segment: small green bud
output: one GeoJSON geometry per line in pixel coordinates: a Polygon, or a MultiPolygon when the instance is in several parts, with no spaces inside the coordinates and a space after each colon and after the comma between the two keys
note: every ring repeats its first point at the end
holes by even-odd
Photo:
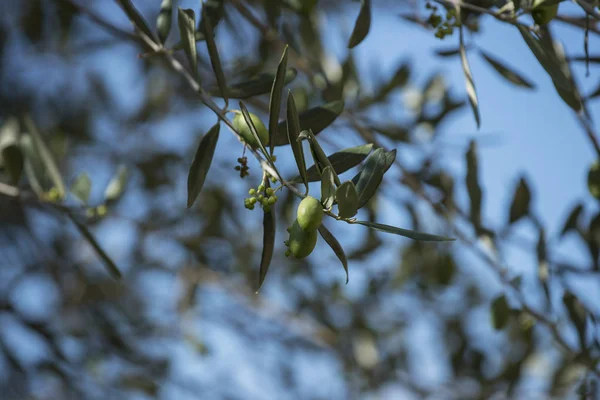
{"type": "Polygon", "coordinates": [[[258,200],[258,201],[262,202],[264,198],[264,197],[261,193],[260,196],[259,194],[257,198],[258,200]]]}
{"type": "Polygon", "coordinates": [[[249,202],[251,205],[254,205],[257,201],[258,200],[254,197],[250,199],[249,202]]]}
{"type": "Polygon", "coordinates": [[[274,194],[274,190],[273,189],[269,187],[270,188],[267,188],[265,193],[266,193],[267,196],[272,196],[274,194]]]}
{"type": "Polygon", "coordinates": [[[265,190],[265,186],[262,184],[258,186],[258,191],[259,193],[264,191],[265,190]]]}
{"type": "Polygon", "coordinates": [[[271,197],[267,200],[269,206],[270,205],[274,205],[276,201],[276,199],[272,197],[271,197]]]}
{"type": "Polygon", "coordinates": [[[252,189],[249,189],[248,193],[250,194],[248,195],[254,196],[256,194],[256,190],[254,188],[250,188],[252,189]]]}

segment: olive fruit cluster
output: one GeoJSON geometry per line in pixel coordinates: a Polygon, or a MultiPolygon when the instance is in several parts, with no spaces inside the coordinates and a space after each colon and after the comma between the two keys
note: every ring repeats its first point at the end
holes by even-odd
{"type": "Polygon", "coordinates": [[[291,255],[295,258],[300,259],[307,257],[315,248],[317,240],[317,231],[322,222],[324,213],[322,205],[316,198],[308,196],[300,202],[297,211],[297,217],[292,226],[288,229],[289,235],[289,239],[283,243],[289,248],[286,252],[286,258],[291,255]]]}
{"type": "Polygon", "coordinates": [[[252,211],[257,203],[262,207],[264,212],[269,212],[271,207],[275,204],[278,198],[274,193],[274,190],[270,187],[265,189],[265,185],[261,184],[256,189],[252,188],[248,192],[250,196],[244,200],[245,207],[252,211]]]}
{"type": "Polygon", "coordinates": [[[438,13],[438,7],[428,2],[425,7],[428,9],[432,10],[427,22],[434,28],[436,28],[435,38],[436,37],[444,40],[445,36],[452,35],[453,31],[453,27],[458,25],[456,18],[456,10],[452,8],[448,10],[445,16],[445,20],[438,13]]]}

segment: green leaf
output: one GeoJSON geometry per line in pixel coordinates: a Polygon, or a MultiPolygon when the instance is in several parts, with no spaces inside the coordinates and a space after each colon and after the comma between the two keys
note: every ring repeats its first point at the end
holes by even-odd
{"type": "MultiPolygon", "coordinates": [[[[283,95],[283,89],[285,85],[285,76],[287,69],[287,56],[288,46],[286,45],[279,63],[271,91],[269,105],[269,123],[268,127],[269,131],[269,140],[270,154],[273,155],[274,145],[274,139],[277,131],[281,104],[281,100],[283,95]]],[[[294,103],[294,108],[295,120],[293,125],[297,126],[298,130],[297,132],[299,135],[299,125],[296,108],[294,103]]],[[[288,114],[290,106],[289,105],[290,102],[295,103],[290,91],[288,94],[288,114]]],[[[293,135],[292,138],[288,138],[291,144],[293,138],[297,138],[297,135],[293,135]]],[[[298,165],[301,175],[302,173],[302,168],[298,165]]],[[[296,150],[293,155],[297,156],[296,150]]],[[[287,128],[289,136],[289,125],[287,128]]],[[[305,170],[303,176],[305,178],[305,170]]]]}
{"type": "Polygon", "coordinates": [[[518,86],[525,87],[525,88],[534,89],[535,85],[521,75],[516,72],[497,59],[488,54],[481,50],[480,51],[481,55],[498,73],[508,81],[518,86]]]}
{"type": "Polygon", "coordinates": [[[330,231],[322,224],[317,228],[321,236],[326,242],[334,252],[340,261],[346,273],[346,285],[349,280],[348,265],[347,258],[343,249],[340,243],[330,231]]]}
{"type": "Polygon", "coordinates": [[[245,121],[251,132],[255,140],[262,152],[264,156],[268,158],[268,154],[266,149],[264,146],[252,119],[245,105],[240,101],[239,103],[241,111],[245,121]]]}
{"type": "Polygon", "coordinates": [[[353,48],[362,42],[367,35],[370,29],[371,21],[371,9],[370,0],[362,0],[362,4],[361,9],[358,16],[352,33],[348,43],[348,48],[353,48]]]}
{"type": "Polygon", "coordinates": [[[217,122],[201,139],[189,171],[187,186],[188,192],[187,207],[190,208],[192,206],[199,194],[205,181],[206,176],[210,168],[218,140],[220,129],[220,124],[217,122]]]}
{"type": "Polygon", "coordinates": [[[531,193],[529,187],[525,178],[521,178],[517,187],[514,194],[512,202],[510,208],[509,223],[511,224],[517,221],[523,217],[528,215],[530,211],[531,193]]]}
{"type": "Polygon", "coordinates": [[[466,179],[466,185],[470,201],[470,219],[475,229],[479,231],[482,226],[481,219],[482,197],[482,192],[479,181],[477,149],[476,142],[471,140],[468,150],[465,155],[467,168],[466,179]]]}
{"type": "Polygon", "coordinates": [[[160,43],[163,44],[165,43],[170,32],[172,20],[172,0],[162,0],[159,13],[156,24],[158,36],[160,43]]]}
{"type": "Polygon", "coordinates": [[[335,195],[338,206],[338,212],[340,217],[345,218],[350,218],[357,214],[358,208],[358,193],[356,187],[352,181],[346,181],[341,185],[337,189],[335,195]]]}
{"type": "MultiPolygon", "coordinates": [[[[465,77],[465,81],[466,89],[468,97],[476,122],[478,128],[480,127],[481,121],[477,94],[474,81],[469,64],[467,57],[464,42],[464,37],[463,28],[462,24],[459,28],[460,52],[461,61],[462,67],[465,77]]],[[[461,12],[460,7],[456,6],[457,14],[459,17],[461,12]]]]}
{"type": "Polygon", "coordinates": [[[203,4],[202,11],[203,24],[201,24],[206,38],[206,42],[212,68],[216,78],[222,96],[225,100],[226,105],[228,104],[227,91],[227,82],[223,71],[217,46],[214,39],[213,30],[210,20],[210,18],[206,18],[206,3],[203,4]]]}
{"type": "Polygon", "coordinates": [[[46,183],[45,177],[46,175],[46,169],[42,163],[41,159],[34,145],[31,135],[27,134],[22,134],[20,140],[20,147],[25,157],[24,164],[24,171],[28,182],[32,189],[36,194],[40,199],[50,187],[46,183]]]}
{"type": "Polygon", "coordinates": [[[334,203],[335,199],[335,194],[336,190],[335,186],[334,177],[332,169],[329,166],[324,168],[321,178],[321,202],[325,210],[330,210],[334,203]]]}
{"type": "Polygon", "coordinates": [[[142,32],[151,39],[155,39],[154,34],[145,20],[130,0],[117,0],[124,10],[126,14],[135,27],[142,32]]]}
{"type": "Polygon", "coordinates": [[[119,199],[123,193],[127,184],[128,176],[127,169],[125,165],[120,165],[116,173],[113,178],[109,182],[104,193],[104,197],[106,202],[113,202],[119,199]]]}
{"type": "MultiPolygon", "coordinates": [[[[312,108],[304,112],[299,115],[300,127],[301,131],[312,129],[313,134],[316,135],[333,123],[337,117],[341,114],[344,108],[344,102],[340,100],[328,103],[324,105],[312,108]]],[[[289,144],[286,129],[286,122],[284,121],[279,123],[278,128],[278,132],[274,139],[274,146],[280,146],[289,144]]]]}
{"type": "Polygon", "coordinates": [[[103,262],[109,273],[112,277],[116,279],[120,279],[122,275],[119,269],[116,265],[98,243],[94,237],[85,225],[79,222],[74,216],[69,213],[67,215],[74,224],[82,236],[85,238],[95,251],[97,255],[103,262]]]}
{"type": "MultiPolygon", "coordinates": [[[[385,153],[385,162],[384,175],[394,163],[397,151],[398,150],[394,149],[390,151],[385,153]]],[[[362,170],[361,170],[353,177],[352,181],[355,185],[356,186],[361,178],[362,174],[362,170]]]]}
{"type": "MultiPolygon", "coordinates": [[[[240,99],[244,99],[271,92],[276,72],[266,72],[268,73],[263,73],[249,80],[229,86],[226,91],[228,98],[240,99]]],[[[297,75],[297,70],[293,68],[289,68],[286,70],[284,84],[287,84],[293,81],[297,75]]],[[[221,97],[222,95],[219,90],[211,89],[208,91],[212,96],[221,97]]],[[[285,130],[282,132],[285,134],[285,130]]],[[[285,124],[283,128],[285,129],[285,124]]]]}
{"type": "Polygon", "coordinates": [[[89,177],[86,173],[82,173],[76,177],[72,184],[70,188],[71,193],[75,196],[84,204],[88,204],[91,188],[91,181],[89,177]]]}
{"type": "Polygon", "coordinates": [[[41,161],[57,192],[60,199],[64,198],[66,192],[66,188],[56,162],[51,152],[42,137],[32,119],[28,115],[25,119],[25,124],[31,136],[33,146],[39,156],[41,161]]]}
{"type": "Polygon", "coordinates": [[[1,158],[3,162],[4,167],[8,173],[9,179],[9,183],[13,185],[17,185],[21,178],[24,167],[24,162],[25,162],[23,154],[21,150],[17,144],[11,144],[1,149],[1,158]]]}
{"type": "Polygon", "coordinates": [[[563,303],[567,310],[570,319],[573,323],[578,333],[581,348],[586,348],[587,346],[586,340],[587,320],[587,313],[585,308],[578,298],[568,291],[566,291],[563,296],[563,303]]]}
{"type": "Polygon", "coordinates": [[[300,138],[307,138],[309,141],[311,152],[318,172],[320,176],[324,168],[328,166],[330,167],[333,175],[335,184],[339,186],[341,184],[338,176],[330,162],[329,159],[319,144],[311,130],[306,130],[301,132],[300,138]]]}
{"type": "Polygon", "coordinates": [[[383,148],[379,148],[369,155],[365,161],[364,167],[361,171],[360,176],[356,184],[356,188],[358,193],[358,209],[362,208],[373,196],[382,181],[385,171],[386,162],[385,151],[383,148]]]}
{"type": "Polygon", "coordinates": [[[203,3],[203,8],[205,10],[199,23],[197,31],[204,32],[204,25],[209,22],[213,29],[213,33],[219,22],[223,19],[224,13],[224,0],[205,0],[203,3]]]}
{"type": "MultiPolygon", "coordinates": [[[[328,156],[329,162],[337,174],[341,174],[361,163],[368,155],[372,149],[373,144],[366,144],[341,150],[328,156]]],[[[313,182],[318,181],[321,179],[315,165],[312,165],[307,171],[307,178],[308,182],[313,182]]],[[[301,178],[298,176],[291,180],[291,182],[299,182],[301,178]]]]}
{"type": "Polygon", "coordinates": [[[456,47],[458,48],[440,49],[435,50],[435,54],[440,57],[453,57],[459,55],[460,55],[460,47],[456,47]]]}
{"type": "Polygon", "coordinates": [[[562,237],[567,233],[572,230],[577,230],[579,225],[579,221],[584,208],[583,204],[579,203],[573,209],[566,220],[560,235],[562,237]]]}
{"type": "Polygon", "coordinates": [[[261,259],[258,290],[261,287],[266,277],[274,251],[276,230],[276,213],[274,208],[269,211],[264,213],[263,222],[263,247],[261,259]]]}
{"type": "MultiPolygon", "coordinates": [[[[294,98],[291,92],[289,90],[287,101],[287,125],[288,139],[290,143],[301,179],[305,186],[307,194],[309,189],[308,186],[306,166],[304,154],[301,141],[299,140],[300,132],[300,127],[294,98]]],[[[274,134],[271,133],[270,135],[271,145],[273,140],[274,134]]],[[[270,127],[272,126],[270,122],[270,127]]]]}
{"type": "Polygon", "coordinates": [[[506,327],[509,321],[510,315],[510,309],[507,301],[505,296],[503,294],[492,301],[491,307],[491,312],[492,326],[497,330],[501,330],[506,327]]]}
{"type": "Polygon", "coordinates": [[[178,23],[181,39],[185,53],[192,68],[192,72],[194,76],[197,76],[198,69],[197,68],[197,52],[195,36],[195,14],[193,10],[189,9],[184,9],[178,8],[178,23]]]}
{"type": "Polygon", "coordinates": [[[588,172],[587,181],[589,191],[592,196],[600,201],[600,161],[595,161],[591,166],[588,172]]]}
{"type": "Polygon", "coordinates": [[[415,240],[422,241],[432,241],[436,242],[449,241],[453,241],[456,239],[447,237],[419,232],[400,228],[388,225],[373,222],[363,221],[354,221],[348,223],[355,224],[359,224],[381,232],[389,233],[394,234],[405,237],[415,240]]]}

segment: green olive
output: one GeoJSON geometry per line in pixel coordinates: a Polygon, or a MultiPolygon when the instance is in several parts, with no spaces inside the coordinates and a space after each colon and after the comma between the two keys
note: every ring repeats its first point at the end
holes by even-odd
{"type": "MultiPolygon", "coordinates": [[[[253,148],[257,148],[258,144],[253,135],[250,128],[246,122],[245,118],[241,112],[236,112],[236,113],[233,119],[233,125],[236,131],[240,133],[244,142],[253,148]]],[[[258,116],[252,113],[249,113],[251,119],[253,124],[257,131],[259,137],[263,145],[267,145],[269,141],[269,134],[267,129],[263,123],[258,116]]]]}
{"type": "Polygon", "coordinates": [[[538,25],[544,25],[548,23],[555,17],[556,17],[559,5],[558,3],[550,5],[543,5],[549,1],[547,0],[536,0],[533,4],[532,13],[531,13],[534,20],[538,25]]]}
{"type": "Polygon", "coordinates": [[[301,228],[306,231],[314,231],[321,225],[324,213],[322,204],[315,197],[308,196],[302,200],[298,207],[297,212],[297,220],[301,228]]]}
{"type": "Polygon", "coordinates": [[[301,228],[297,219],[292,226],[289,237],[288,246],[290,253],[294,258],[301,259],[307,257],[315,248],[317,240],[317,230],[306,231],[301,228]]]}

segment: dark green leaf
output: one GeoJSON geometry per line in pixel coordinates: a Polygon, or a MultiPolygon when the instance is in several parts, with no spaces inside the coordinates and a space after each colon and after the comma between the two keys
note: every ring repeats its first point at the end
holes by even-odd
{"type": "Polygon", "coordinates": [[[104,197],[107,202],[113,202],[120,198],[126,187],[128,178],[127,169],[124,165],[120,165],[114,177],[110,181],[106,188],[104,193],[104,197]]]}
{"type": "Polygon", "coordinates": [[[572,230],[578,230],[580,216],[584,209],[583,205],[580,203],[575,206],[569,215],[564,225],[560,235],[562,237],[567,233],[572,230]]]}
{"type": "Polygon", "coordinates": [[[443,49],[439,49],[435,50],[435,54],[441,57],[451,57],[455,56],[460,55],[460,49],[459,47],[457,48],[443,49]]]}
{"type": "Polygon", "coordinates": [[[216,123],[201,139],[189,171],[187,186],[188,192],[187,207],[189,208],[193,205],[201,190],[208,172],[210,168],[218,140],[220,129],[220,124],[216,123]]]}
{"type": "Polygon", "coordinates": [[[64,198],[66,192],[66,188],[56,162],[51,152],[42,137],[33,121],[30,117],[25,117],[25,124],[31,136],[33,146],[39,157],[58,194],[60,199],[64,198]]]}
{"type": "Polygon", "coordinates": [[[263,248],[261,258],[258,290],[262,286],[268,271],[273,255],[275,243],[276,227],[276,212],[274,208],[269,211],[264,213],[263,222],[263,248]]]}
{"type": "Polygon", "coordinates": [[[358,194],[354,183],[350,181],[346,181],[341,185],[337,188],[335,196],[338,206],[338,213],[340,217],[345,218],[350,218],[357,214],[358,208],[358,194]]]}
{"type": "Polygon", "coordinates": [[[213,30],[210,19],[206,17],[206,2],[202,9],[203,24],[201,24],[206,38],[206,42],[212,68],[216,78],[222,96],[227,104],[228,100],[226,92],[227,90],[227,84],[225,75],[222,69],[220,58],[217,46],[214,39],[213,30]]]}
{"type": "Polygon", "coordinates": [[[370,0],[362,0],[362,4],[361,9],[358,16],[352,33],[348,43],[348,48],[353,48],[363,41],[367,35],[370,29],[371,21],[371,9],[370,0]]]}
{"type": "MultiPolygon", "coordinates": [[[[270,72],[266,73],[263,73],[249,80],[240,83],[234,84],[227,88],[227,95],[229,98],[244,99],[267,93],[271,91],[276,72],[270,72]]],[[[285,76],[285,84],[289,83],[295,79],[297,75],[296,69],[292,68],[287,68],[285,76]]],[[[208,92],[213,96],[218,97],[222,96],[218,89],[212,89],[208,92]]],[[[286,134],[284,124],[283,129],[283,134],[286,134]]]]}
{"type": "MultiPolygon", "coordinates": [[[[467,57],[464,42],[464,38],[463,27],[462,24],[459,28],[460,52],[461,61],[463,70],[465,77],[465,81],[466,89],[468,97],[476,122],[478,129],[481,124],[480,114],[477,95],[474,80],[472,75],[467,57]]],[[[456,6],[457,14],[460,15],[460,7],[456,6]]]]}
{"type": "MultiPolygon", "coordinates": [[[[287,127],[288,137],[300,175],[300,178],[304,184],[308,194],[308,186],[306,166],[302,144],[299,139],[300,133],[300,127],[294,98],[291,92],[288,92],[287,105],[287,127]]],[[[272,132],[270,135],[271,145],[274,135],[272,132]]]]}
{"type": "Polygon", "coordinates": [[[249,113],[249,112],[241,100],[239,103],[242,114],[247,125],[250,129],[255,141],[258,145],[264,156],[268,158],[268,154],[266,149],[261,139],[249,113]]]}
{"type": "Polygon", "coordinates": [[[528,215],[530,211],[531,193],[529,187],[525,178],[521,178],[514,194],[512,202],[510,208],[509,223],[511,224],[517,221],[523,217],[528,215]]]}
{"type": "Polygon", "coordinates": [[[587,179],[589,192],[596,199],[600,200],[600,162],[596,161],[592,165],[589,170],[587,179]]]}
{"type": "Polygon", "coordinates": [[[510,82],[516,85],[531,89],[535,88],[535,85],[521,75],[516,72],[497,59],[488,54],[481,50],[480,49],[480,53],[485,60],[503,77],[510,82]]]}
{"type": "MultiPolygon", "coordinates": [[[[341,150],[328,156],[329,162],[333,167],[336,173],[340,174],[356,166],[365,159],[370,152],[374,144],[366,144],[341,150]]],[[[314,164],[307,171],[307,176],[308,182],[320,181],[320,177],[314,164]]],[[[291,180],[294,182],[299,182],[301,178],[298,176],[291,180]]]]}
{"type": "Polygon", "coordinates": [[[91,181],[89,177],[85,172],[76,177],[72,184],[70,188],[71,193],[75,196],[84,204],[88,204],[91,188],[91,181]]]}
{"type": "MultiPolygon", "coordinates": [[[[285,84],[285,76],[287,69],[287,56],[288,46],[286,45],[279,63],[271,91],[269,105],[269,123],[268,127],[269,131],[269,144],[271,155],[273,154],[274,146],[274,139],[277,133],[282,95],[285,84]]],[[[297,119],[297,112],[294,105],[295,122],[294,124],[298,129],[298,135],[299,133],[299,123],[297,119]]],[[[288,114],[291,94],[291,91],[288,95],[288,114]]],[[[295,103],[292,97],[291,103],[295,103]]],[[[299,165],[299,169],[302,175],[302,171],[299,165]]],[[[288,127],[288,136],[289,134],[289,125],[288,127]]],[[[294,150],[294,154],[296,157],[296,153],[294,150]]],[[[292,137],[298,137],[296,135],[292,137]]]]}
{"type": "Polygon", "coordinates": [[[330,210],[334,203],[335,199],[335,194],[336,190],[335,187],[334,176],[331,167],[328,166],[323,170],[321,178],[321,202],[326,210],[330,210]]]}
{"type": "Polygon", "coordinates": [[[322,224],[317,228],[321,236],[326,242],[334,252],[342,264],[344,269],[346,273],[346,284],[349,281],[348,266],[347,258],[341,245],[331,232],[322,224]]]}
{"type": "Polygon", "coordinates": [[[468,191],[470,202],[470,218],[473,225],[478,232],[482,226],[481,221],[482,193],[479,181],[478,160],[477,154],[476,141],[472,140],[466,153],[466,163],[467,167],[466,180],[466,186],[468,191]]]}
{"type": "Polygon", "coordinates": [[[340,182],[339,178],[334,168],[331,164],[329,159],[319,144],[311,130],[306,130],[301,132],[300,138],[307,138],[309,142],[311,152],[318,172],[320,176],[324,168],[328,166],[330,167],[333,175],[335,184],[339,186],[340,182]]]}
{"type": "Polygon", "coordinates": [[[404,229],[396,227],[378,223],[365,221],[355,221],[351,224],[358,224],[363,225],[375,230],[387,233],[395,234],[401,236],[420,241],[432,241],[436,242],[445,241],[453,241],[456,239],[447,237],[419,232],[411,230],[404,229]]]}
{"type": "Polygon", "coordinates": [[[147,23],[139,12],[130,0],[118,0],[118,2],[122,7],[128,17],[135,27],[146,35],[151,39],[154,39],[155,37],[152,31],[147,23]]]}
{"type": "MultiPolygon", "coordinates": [[[[312,129],[313,134],[316,135],[333,123],[337,117],[341,114],[344,108],[344,102],[340,100],[325,104],[325,105],[312,108],[304,112],[299,115],[300,127],[301,131],[312,129]]],[[[286,122],[284,121],[279,123],[278,128],[278,132],[274,140],[274,146],[280,146],[289,144],[287,133],[286,122]]]]}
{"type": "Polygon", "coordinates": [[[181,39],[185,53],[192,68],[192,72],[194,76],[197,76],[197,52],[195,36],[195,14],[193,10],[189,9],[184,9],[178,8],[178,23],[181,39]]]}
{"type": "Polygon", "coordinates": [[[362,169],[358,180],[356,184],[356,188],[359,196],[358,203],[358,208],[362,208],[372,197],[381,183],[385,172],[386,160],[384,148],[378,148],[368,156],[362,169]]]}
{"type": "Polygon", "coordinates": [[[13,185],[17,185],[22,175],[23,170],[24,166],[24,158],[23,154],[21,150],[17,144],[11,144],[1,149],[1,159],[10,179],[9,182],[13,185]]]}
{"type": "Polygon", "coordinates": [[[578,298],[568,291],[566,291],[563,296],[563,302],[567,310],[569,317],[575,326],[578,333],[580,342],[581,348],[586,348],[586,346],[587,313],[585,308],[578,298]]]}
{"type": "Polygon", "coordinates": [[[491,312],[492,324],[495,330],[499,330],[503,329],[508,324],[510,316],[510,309],[507,301],[505,296],[503,294],[492,301],[491,307],[491,312]]]}
{"type": "Polygon", "coordinates": [[[161,44],[164,44],[170,32],[172,20],[172,0],[162,0],[159,13],[156,24],[159,40],[161,44]]]}
{"type": "Polygon", "coordinates": [[[203,3],[203,8],[205,10],[199,23],[197,31],[204,32],[204,24],[209,23],[214,30],[222,19],[224,15],[224,0],[205,0],[203,3]]]}
{"type": "Polygon", "coordinates": [[[87,227],[78,221],[74,216],[69,213],[66,214],[71,220],[74,224],[82,236],[85,238],[95,251],[96,253],[103,262],[111,276],[116,279],[120,279],[122,275],[120,271],[116,265],[98,243],[87,227]]]}

